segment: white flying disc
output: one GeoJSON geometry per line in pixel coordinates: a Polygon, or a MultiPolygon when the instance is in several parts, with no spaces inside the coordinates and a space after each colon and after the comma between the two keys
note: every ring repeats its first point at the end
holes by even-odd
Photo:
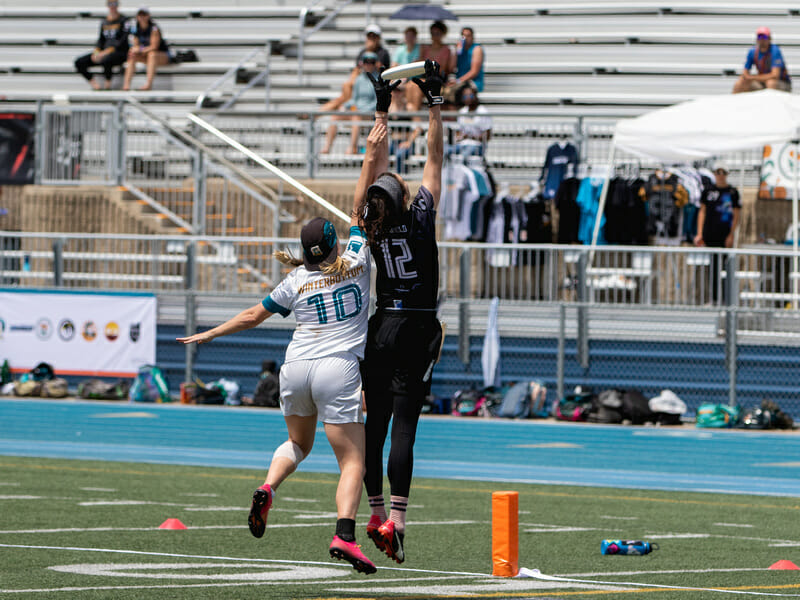
{"type": "Polygon", "coordinates": [[[414,77],[425,73],[425,61],[416,61],[418,62],[408,63],[387,69],[382,72],[381,77],[385,80],[393,80],[414,77]]]}

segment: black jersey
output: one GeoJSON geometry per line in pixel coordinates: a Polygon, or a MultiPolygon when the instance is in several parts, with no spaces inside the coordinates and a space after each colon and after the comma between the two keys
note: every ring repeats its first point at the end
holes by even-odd
{"type": "Polygon", "coordinates": [[[434,200],[429,190],[422,185],[408,211],[404,212],[401,223],[382,236],[371,248],[377,269],[376,289],[378,308],[414,309],[436,309],[439,280],[438,247],[436,241],[434,200]]]}
{"type": "Polygon", "coordinates": [[[107,18],[103,19],[101,23],[98,38],[96,44],[96,48],[102,50],[108,47],[114,47],[121,51],[126,51],[128,44],[127,40],[126,21],[126,17],[121,14],[117,18],[111,20],[107,18]]]}

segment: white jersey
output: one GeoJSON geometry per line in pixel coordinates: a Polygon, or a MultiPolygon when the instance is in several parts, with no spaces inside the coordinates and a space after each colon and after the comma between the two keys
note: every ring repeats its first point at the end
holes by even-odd
{"type": "Polygon", "coordinates": [[[297,324],[291,341],[287,348],[285,362],[318,358],[341,352],[350,352],[363,359],[367,331],[371,260],[369,248],[363,232],[357,227],[351,227],[349,240],[343,257],[351,266],[346,274],[327,275],[321,271],[309,271],[302,265],[290,272],[262,303],[267,311],[280,314],[285,317],[294,309],[297,324]]]}

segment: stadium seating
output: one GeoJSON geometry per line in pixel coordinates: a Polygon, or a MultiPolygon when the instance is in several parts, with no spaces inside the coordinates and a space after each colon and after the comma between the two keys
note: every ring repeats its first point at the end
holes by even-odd
{"type": "MultiPolygon", "coordinates": [[[[508,2],[489,4],[475,0],[461,0],[447,5],[461,20],[453,23],[446,41],[455,43],[460,25],[474,26],[477,40],[485,46],[487,75],[483,102],[497,107],[533,111],[575,105],[597,109],[619,108],[623,113],[665,105],[698,95],[730,92],[757,27],[766,24],[773,29],[775,42],[783,47],[790,70],[800,62],[800,35],[794,31],[797,10],[784,3],[733,4],[714,0],[706,3],[629,1],[508,2]]],[[[245,0],[228,7],[207,1],[159,0],[150,4],[151,11],[175,49],[194,48],[201,62],[169,66],[159,71],[157,91],[136,96],[146,100],[185,107],[249,52],[264,45],[267,39],[277,40],[271,62],[271,108],[289,110],[307,110],[337,93],[362,43],[366,18],[364,2],[348,3],[329,24],[305,41],[302,84],[298,81],[297,37],[300,31],[299,16],[306,3],[295,0],[271,5],[245,0]]],[[[81,99],[106,101],[114,95],[90,94],[84,81],[73,72],[73,59],[90,48],[96,35],[97,19],[105,13],[102,4],[53,0],[31,8],[1,0],[0,15],[0,90],[11,99],[51,93],[81,94],[81,99]]],[[[427,23],[392,20],[388,16],[401,5],[394,2],[371,2],[370,16],[383,27],[385,44],[391,49],[401,40],[403,28],[413,22],[419,29],[422,43],[428,40],[427,23]]],[[[238,104],[243,108],[264,108],[264,88],[247,91],[238,104]]],[[[264,63],[263,54],[241,68],[243,74],[259,72],[264,63]]],[[[310,26],[330,9],[323,4],[311,8],[310,26]]],[[[130,15],[135,7],[121,6],[130,15]]]]}

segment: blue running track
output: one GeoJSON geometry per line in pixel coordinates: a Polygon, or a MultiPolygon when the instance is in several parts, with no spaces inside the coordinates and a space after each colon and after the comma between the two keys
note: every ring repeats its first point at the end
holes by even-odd
{"type": "MultiPolygon", "coordinates": [[[[800,496],[800,435],[792,432],[712,431],[686,427],[652,428],[527,421],[510,421],[447,417],[424,417],[420,423],[415,451],[415,475],[421,477],[723,493],[792,496],[800,496]]],[[[277,410],[248,408],[71,401],[0,399],[0,455],[121,461],[266,470],[274,448],[287,438],[282,416],[277,410]]],[[[337,472],[335,459],[320,427],[315,448],[300,470],[319,472],[337,472]]]]}

